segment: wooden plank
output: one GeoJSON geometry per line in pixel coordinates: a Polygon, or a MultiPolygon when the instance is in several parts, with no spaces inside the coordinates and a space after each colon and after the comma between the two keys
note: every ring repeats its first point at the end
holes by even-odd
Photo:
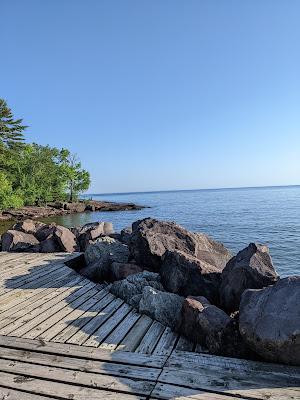
{"type": "Polygon", "coordinates": [[[95,317],[89,322],[85,325],[84,330],[79,331],[69,339],[68,338],[67,343],[73,344],[82,345],[87,341],[92,334],[99,329],[106,320],[110,318],[110,317],[124,302],[120,298],[116,298],[107,306],[95,317]]]}
{"type": "Polygon", "coordinates": [[[183,369],[197,370],[198,368],[209,367],[207,368],[220,367],[233,371],[234,370],[241,371],[246,373],[256,371],[265,374],[271,373],[274,374],[286,375],[290,377],[300,378],[300,367],[287,365],[253,361],[212,355],[208,354],[200,354],[177,351],[174,351],[169,358],[165,367],[175,367],[183,369]]]}
{"type": "Polygon", "coordinates": [[[152,354],[165,355],[170,355],[172,352],[174,348],[176,341],[178,337],[178,334],[174,333],[169,327],[166,327],[154,350],[152,354]]]}
{"type": "Polygon", "coordinates": [[[60,264],[64,263],[72,259],[78,257],[74,253],[70,254],[64,255],[66,253],[60,253],[60,256],[50,253],[43,254],[35,253],[30,253],[26,259],[23,252],[21,257],[16,261],[12,260],[11,263],[4,263],[0,270],[0,280],[7,279],[13,276],[17,276],[21,277],[27,272],[32,272],[34,269],[34,267],[42,266],[51,264],[52,265],[59,263],[60,264]]]}
{"type": "Polygon", "coordinates": [[[85,360],[85,359],[60,355],[55,355],[21,350],[1,347],[0,357],[1,359],[27,362],[33,364],[57,367],[80,371],[125,377],[154,381],[156,381],[161,371],[161,368],[149,368],[146,366],[138,366],[102,361],[85,360]]]}
{"type": "Polygon", "coordinates": [[[120,343],[116,350],[119,351],[135,351],[145,334],[149,328],[153,321],[152,319],[145,315],[141,315],[139,319],[133,327],[120,343]]]}
{"type": "MultiPolygon", "coordinates": [[[[70,324],[76,324],[76,320],[83,314],[87,311],[91,309],[97,312],[93,306],[99,302],[107,293],[106,289],[101,290],[95,289],[92,294],[87,300],[83,302],[83,297],[79,298],[76,304],[74,302],[66,306],[57,313],[52,316],[47,322],[50,328],[37,335],[39,337],[46,341],[51,341],[54,337],[60,333],[70,324]]],[[[31,339],[36,337],[31,335],[31,339]]]]}
{"type": "Polygon", "coordinates": [[[7,388],[0,386],[0,399],[5,400],[54,400],[54,398],[52,397],[47,397],[21,391],[7,388]]]}
{"type": "Polygon", "coordinates": [[[193,343],[183,336],[180,336],[177,343],[175,348],[179,351],[192,352],[194,347],[194,343],[193,343]]]}
{"type": "Polygon", "coordinates": [[[156,321],[153,321],[153,322],[143,338],[142,339],[139,345],[136,350],[137,353],[151,354],[153,351],[163,332],[165,328],[165,326],[160,323],[156,321]]]}
{"type": "Polygon", "coordinates": [[[45,320],[50,313],[55,312],[55,310],[62,308],[66,303],[62,302],[67,298],[69,298],[73,293],[75,297],[78,291],[82,289],[80,293],[85,292],[85,288],[87,290],[94,286],[90,283],[82,285],[79,277],[75,277],[73,281],[75,284],[70,287],[57,289],[52,291],[50,298],[44,302],[39,306],[35,308],[29,309],[26,313],[24,310],[23,316],[0,328],[0,334],[5,335],[11,334],[13,331],[15,336],[21,336],[36,325],[37,319],[41,322],[45,320]]]}
{"type": "Polygon", "coordinates": [[[128,333],[140,316],[135,310],[131,310],[123,320],[112,332],[105,340],[100,346],[100,348],[111,350],[115,350],[118,345],[125,336],[128,333]]]}
{"type": "Polygon", "coordinates": [[[246,399],[243,397],[239,397],[228,395],[223,395],[215,393],[211,393],[202,391],[196,389],[163,383],[157,383],[151,395],[151,399],[155,398],[162,399],[185,400],[229,400],[246,399]]]}
{"type": "Polygon", "coordinates": [[[66,328],[62,330],[59,334],[52,339],[55,342],[65,343],[68,340],[81,329],[84,331],[86,330],[85,326],[105,308],[109,304],[113,301],[115,297],[112,294],[108,293],[99,301],[89,310],[83,313],[81,317],[66,326],[66,328]]]}
{"type": "Polygon", "coordinates": [[[98,348],[80,346],[71,344],[63,343],[65,344],[50,342],[46,342],[40,339],[33,340],[29,339],[13,337],[3,336],[0,335],[0,346],[29,351],[58,355],[65,354],[63,355],[90,360],[94,360],[118,363],[126,363],[126,364],[160,368],[165,364],[167,357],[165,356],[150,355],[135,353],[121,352],[123,351],[115,352],[106,351],[98,348]]]}
{"type": "Polygon", "coordinates": [[[40,335],[48,329],[67,313],[69,313],[74,309],[78,307],[91,297],[96,295],[98,291],[93,285],[91,281],[90,283],[75,291],[70,290],[70,294],[65,298],[59,302],[49,309],[42,316],[41,314],[21,327],[17,330],[12,333],[17,336],[22,336],[27,338],[34,339],[40,335]]]}
{"type": "Polygon", "coordinates": [[[17,292],[21,290],[33,288],[38,288],[39,282],[49,278],[54,270],[61,268],[61,271],[65,270],[66,272],[69,268],[64,265],[66,264],[58,264],[56,263],[52,265],[50,264],[44,266],[40,265],[34,268],[30,273],[23,276],[18,276],[2,282],[3,286],[0,290],[0,303],[1,305],[9,293],[7,292],[13,291],[17,292]]]}
{"type": "MultiPolygon", "coordinates": [[[[19,375],[11,373],[0,372],[0,382],[5,382],[5,387],[20,390],[39,395],[52,396],[56,398],[68,400],[87,400],[85,399],[94,400],[120,400],[120,392],[105,390],[101,387],[97,388],[84,387],[75,385],[62,383],[60,382],[29,377],[25,374],[23,375],[19,375]]],[[[131,395],[126,393],[122,393],[122,400],[145,399],[147,398],[145,396],[135,395],[131,395]]]]}
{"type": "Polygon", "coordinates": [[[200,372],[200,369],[194,370],[184,370],[177,368],[164,368],[162,373],[159,378],[159,382],[171,384],[176,384],[180,381],[180,385],[190,387],[194,389],[213,391],[220,394],[230,394],[249,398],[265,400],[274,396],[285,396],[285,399],[289,399],[294,400],[296,395],[300,397],[300,380],[295,378],[287,379],[286,375],[283,379],[278,376],[274,379],[271,375],[258,373],[239,373],[235,370],[234,372],[225,370],[224,368],[216,369],[218,368],[210,369],[206,366],[200,372]]]}
{"type": "MultiPolygon", "coordinates": [[[[0,359],[0,371],[6,373],[21,375],[28,377],[38,378],[43,380],[42,386],[47,382],[43,379],[54,381],[56,386],[59,382],[75,385],[80,385],[84,391],[84,387],[93,388],[109,389],[113,388],[113,392],[129,393],[139,395],[149,395],[154,388],[155,382],[144,380],[134,379],[127,377],[117,377],[109,375],[103,375],[98,373],[69,370],[69,369],[26,363],[19,361],[9,361],[0,359]]],[[[39,394],[44,394],[41,386],[39,394]]],[[[5,384],[7,387],[7,383],[5,380],[5,384]]]]}
{"type": "Polygon", "coordinates": [[[120,306],[120,307],[111,317],[106,320],[106,322],[101,325],[101,327],[96,330],[84,344],[85,346],[98,347],[112,331],[125,317],[130,311],[132,307],[125,303],[120,306]]]}
{"type": "Polygon", "coordinates": [[[2,321],[7,317],[14,319],[16,319],[15,316],[18,310],[22,309],[23,310],[29,308],[29,309],[33,308],[37,304],[37,300],[41,299],[50,293],[59,290],[63,290],[68,288],[68,283],[73,282],[76,277],[77,279],[77,283],[80,282],[79,276],[74,272],[67,272],[61,273],[58,271],[52,275],[51,286],[49,280],[48,280],[42,284],[39,288],[32,290],[24,290],[20,292],[18,296],[12,296],[7,299],[7,303],[3,305],[0,311],[0,318],[1,322],[0,324],[1,328],[4,324],[2,321]]]}

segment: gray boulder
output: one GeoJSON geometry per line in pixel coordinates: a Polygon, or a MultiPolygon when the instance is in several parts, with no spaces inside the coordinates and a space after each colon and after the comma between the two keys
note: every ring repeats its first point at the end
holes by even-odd
{"type": "Polygon", "coordinates": [[[170,327],[173,331],[180,325],[181,313],[181,308],[184,301],[184,298],[175,294],[170,293],[158,290],[146,285],[143,290],[141,298],[139,304],[139,312],[145,314],[163,324],[170,327]]]}
{"type": "Polygon", "coordinates": [[[33,234],[25,233],[20,231],[14,230],[9,230],[3,234],[2,237],[2,251],[13,251],[18,252],[35,251],[37,251],[33,248],[40,243],[39,242],[35,237],[33,234]]]}
{"type": "Polygon", "coordinates": [[[85,252],[85,260],[87,265],[92,264],[96,261],[102,264],[110,265],[113,262],[127,263],[129,258],[129,250],[127,246],[116,240],[107,236],[99,238],[93,243],[89,244],[85,252]]]}
{"type": "Polygon", "coordinates": [[[131,227],[127,227],[123,229],[122,229],[120,233],[120,241],[125,244],[130,245],[131,236],[132,232],[132,228],[131,227]]]}
{"type": "Polygon", "coordinates": [[[267,361],[285,363],[287,364],[300,365],[300,276],[292,276],[280,280],[273,286],[258,290],[247,290],[243,293],[240,306],[239,327],[240,332],[243,338],[250,348],[267,361]]]}
{"type": "Polygon", "coordinates": [[[230,322],[230,317],[222,310],[211,304],[204,298],[202,302],[193,297],[189,297],[184,300],[181,312],[181,323],[179,329],[185,336],[191,340],[204,346],[209,347],[226,327],[230,322]]]}
{"type": "Polygon", "coordinates": [[[116,296],[123,299],[129,304],[137,308],[140,299],[145,286],[150,286],[156,289],[160,290],[164,290],[160,282],[160,278],[159,274],[151,272],[145,271],[144,272],[129,276],[123,280],[114,282],[110,288],[110,292],[116,296]]]}
{"type": "Polygon", "coordinates": [[[277,272],[276,274],[267,246],[251,243],[228,262],[222,273],[222,280],[220,288],[220,297],[223,308],[230,312],[238,310],[242,293],[247,289],[259,289],[274,284],[278,278],[277,272]]]}
{"type": "Polygon", "coordinates": [[[109,236],[109,235],[114,233],[113,226],[111,223],[107,222],[95,222],[93,223],[89,223],[80,228],[78,228],[77,237],[82,251],[85,251],[88,244],[92,241],[93,241],[102,236],[109,236]]]}
{"type": "Polygon", "coordinates": [[[214,265],[222,269],[231,256],[228,250],[222,245],[214,241],[203,234],[195,234],[187,230],[173,222],[161,221],[149,218],[134,222],[132,226],[132,233],[130,237],[130,247],[133,257],[139,265],[144,265],[154,271],[159,271],[161,266],[163,256],[167,250],[172,251],[178,250],[188,255],[193,256],[206,262],[210,261],[214,265]],[[210,252],[214,256],[209,257],[210,252]]]}
{"type": "Polygon", "coordinates": [[[190,295],[197,296],[204,296],[211,302],[218,305],[219,299],[219,287],[221,280],[221,268],[210,264],[180,251],[167,251],[164,253],[162,265],[160,269],[161,278],[163,285],[167,291],[181,295],[185,297],[190,295]]]}

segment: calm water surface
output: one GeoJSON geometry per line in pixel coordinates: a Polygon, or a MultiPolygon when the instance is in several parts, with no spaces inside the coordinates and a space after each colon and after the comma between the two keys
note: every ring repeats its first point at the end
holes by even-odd
{"type": "Polygon", "coordinates": [[[137,211],[115,212],[100,212],[77,214],[53,218],[58,223],[68,226],[79,225],[94,221],[109,221],[113,223],[115,230],[119,230],[129,225],[135,220],[151,216],[155,218],[175,221],[190,230],[204,232],[223,243],[234,252],[241,250],[252,241],[268,244],[277,271],[283,276],[300,273],[300,186],[280,187],[258,188],[206,190],[141,193],[98,195],[93,195],[94,200],[110,200],[120,202],[131,202],[152,207],[137,211]]]}

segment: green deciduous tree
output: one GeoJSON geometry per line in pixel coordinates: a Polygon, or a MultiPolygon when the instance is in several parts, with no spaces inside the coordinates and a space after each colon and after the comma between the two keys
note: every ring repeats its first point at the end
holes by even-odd
{"type": "Polygon", "coordinates": [[[67,149],[62,149],[62,167],[63,171],[66,181],[67,188],[69,193],[69,201],[73,201],[77,198],[79,193],[83,191],[88,189],[90,185],[90,175],[87,171],[83,169],[80,162],[75,154],[71,154],[67,149]]]}
{"type": "Polygon", "coordinates": [[[79,160],[66,149],[60,149],[53,147],[36,144],[24,144],[23,132],[26,127],[22,124],[22,119],[15,120],[11,111],[4,100],[0,99],[0,209],[19,207],[23,205],[39,205],[54,201],[64,201],[68,198],[72,201],[77,198],[78,194],[83,191],[88,189],[90,182],[90,177],[88,172],[82,168],[79,160]]]}

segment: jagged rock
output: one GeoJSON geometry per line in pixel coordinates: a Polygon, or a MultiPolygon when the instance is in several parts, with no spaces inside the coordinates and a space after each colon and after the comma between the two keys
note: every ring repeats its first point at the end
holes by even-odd
{"type": "Polygon", "coordinates": [[[219,297],[219,287],[221,280],[221,268],[212,265],[180,251],[167,251],[164,253],[162,265],[160,269],[160,273],[163,285],[165,289],[173,293],[176,293],[185,297],[191,295],[195,296],[199,295],[204,296],[211,302],[218,305],[219,297]]]}
{"type": "Polygon", "coordinates": [[[143,269],[139,266],[135,264],[131,263],[125,263],[113,262],[110,267],[109,270],[109,280],[112,281],[121,280],[126,278],[131,275],[139,273],[143,271],[143,269]]]}
{"type": "Polygon", "coordinates": [[[259,289],[274,284],[278,278],[277,272],[276,274],[267,246],[251,243],[228,262],[222,273],[222,279],[220,289],[220,297],[222,306],[229,312],[232,312],[238,310],[242,293],[247,289],[259,289]]]}
{"type": "Polygon", "coordinates": [[[26,220],[19,222],[13,225],[12,230],[14,230],[26,233],[35,235],[39,229],[40,229],[46,225],[42,222],[34,221],[31,219],[26,219],[26,220]]]}
{"type": "Polygon", "coordinates": [[[123,229],[122,229],[120,233],[120,241],[125,244],[130,245],[130,241],[132,232],[132,228],[131,227],[127,227],[123,229]]]}
{"type": "Polygon", "coordinates": [[[225,328],[219,331],[214,335],[207,337],[206,344],[210,353],[227,357],[231,357],[258,360],[258,356],[253,352],[245,342],[242,337],[239,331],[239,313],[237,312],[230,316],[230,321],[225,327],[225,328]]]}
{"type": "Polygon", "coordinates": [[[189,339],[202,345],[207,347],[218,336],[221,331],[223,331],[230,322],[230,317],[222,310],[211,304],[205,299],[201,302],[192,297],[189,297],[184,300],[181,312],[181,323],[179,327],[180,332],[184,334],[189,339]]]}
{"type": "Polygon", "coordinates": [[[77,213],[84,212],[86,208],[86,204],[83,202],[74,202],[72,203],[64,203],[63,207],[65,210],[69,210],[69,211],[77,213]]]}
{"type": "Polygon", "coordinates": [[[104,265],[98,262],[100,261],[96,260],[95,262],[90,264],[79,270],[79,274],[83,275],[84,276],[94,282],[99,283],[103,282],[105,280],[105,276],[107,272],[107,266],[105,263],[104,265]]]}
{"type": "Polygon", "coordinates": [[[49,234],[49,236],[40,242],[38,246],[37,244],[38,251],[42,253],[47,253],[58,252],[62,251],[61,247],[58,242],[56,238],[52,235],[54,234],[49,234]]]}
{"type": "Polygon", "coordinates": [[[140,299],[144,286],[150,286],[156,289],[160,290],[164,290],[160,282],[160,275],[152,272],[144,271],[144,272],[129,276],[123,280],[114,282],[111,286],[110,291],[116,296],[123,299],[129,304],[137,308],[138,303],[137,299],[140,299]]]}
{"type": "Polygon", "coordinates": [[[56,228],[56,224],[54,223],[50,223],[52,224],[44,224],[36,231],[35,236],[41,243],[43,241],[46,240],[51,234],[52,236],[56,228]]]}
{"type": "Polygon", "coordinates": [[[39,244],[38,240],[36,239],[34,235],[15,230],[8,230],[7,232],[2,235],[2,251],[11,251],[20,252],[31,251],[35,245],[39,244]]]}
{"type": "Polygon", "coordinates": [[[222,245],[214,241],[203,234],[195,234],[187,230],[173,222],[159,221],[151,218],[147,218],[135,222],[132,226],[132,233],[130,239],[130,248],[133,256],[139,265],[144,265],[154,271],[159,271],[162,261],[162,257],[167,250],[172,251],[177,250],[207,262],[209,260],[220,269],[222,269],[231,256],[228,250],[222,245]],[[209,253],[214,255],[209,257],[209,253]]]}
{"type": "Polygon", "coordinates": [[[80,245],[82,251],[85,251],[88,244],[92,241],[93,241],[102,236],[107,236],[114,233],[113,226],[111,223],[107,222],[95,222],[93,223],[89,223],[78,229],[77,235],[78,241],[80,245]]]}
{"type": "Polygon", "coordinates": [[[250,348],[267,361],[285,363],[287,364],[300,365],[300,276],[292,276],[280,280],[273,286],[258,290],[249,289],[243,293],[240,305],[239,328],[241,335],[250,348]]]}
{"type": "Polygon", "coordinates": [[[150,286],[147,286],[143,289],[141,298],[139,304],[139,312],[147,315],[152,318],[169,327],[174,330],[178,326],[180,325],[181,313],[181,308],[184,301],[184,298],[176,294],[160,291],[150,286]]]}
{"type": "Polygon", "coordinates": [[[68,229],[62,226],[58,225],[57,225],[54,230],[53,232],[53,236],[56,240],[59,245],[60,245],[61,251],[68,252],[75,252],[79,250],[76,240],[76,238],[74,234],[68,229]]]}
{"type": "Polygon", "coordinates": [[[104,267],[108,266],[113,262],[127,263],[129,256],[129,250],[127,246],[116,240],[107,236],[99,238],[94,242],[89,244],[85,252],[85,259],[87,265],[97,262],[104,267]]]}

